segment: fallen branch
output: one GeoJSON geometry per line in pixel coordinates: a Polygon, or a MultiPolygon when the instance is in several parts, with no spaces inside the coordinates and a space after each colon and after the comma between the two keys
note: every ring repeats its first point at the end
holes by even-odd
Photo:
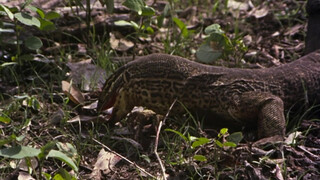
{"type": "Polygon", "coordinates": [[[131,161],[125,157],[118,153],[112,150],[107,146],[97,140],[93,138],[91,139],[100,145],[105,148],[110,152],[115,154],[126,161],[130,164],[135,166],[137,168],[142,172],[146,174],[154,179],[158,179],[150,173],[148,172],[144,169],[135,163],[131,161]]]}
{"type": "Polygon", "coordinates": [[[159,122],[158,129],[157,127],[157,132],[155,141],[155,145],[154,152],[157,158],[159,163],[160,163],[161,170],[162,170],[163,179],[166,180],[165,168],[161,160],[157,151],[159,139],[159,136],[162,126],[165,122],[169,115],[169,114],[177,100],[177,97],[173,102],[168,110],[168,111],[163,120],[159,122]]]}

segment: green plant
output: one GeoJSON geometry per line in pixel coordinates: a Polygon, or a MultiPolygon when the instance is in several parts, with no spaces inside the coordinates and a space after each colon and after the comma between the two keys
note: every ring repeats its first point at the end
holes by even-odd
{"type": "MultiPolygon", "coordinates": [[[[188,133],[187,137],[178,131],[171,129],[165,129],[165,131],[170,132],[172,132],[180,136],[187,144],[187,153],[191,153],[196,152],[196,149],[213,141],[217,146],[221,148],[232,147],[236,147],[238,143],[242,140],[243,137],[241,132],[237,132],[230,135],[227,128],[222,128],[224,129],[221,129],[217,139],[215,140],[211,140],[207,138],[203,137],[198,137],[192,136],[188,133]]],[[[193,155],[193,159],[197,161],[206,161],[207,159],[205,156],[196,154],[194,155],[193,155]]]]}
{"type": "Polygon", "coordinates": [[[204,63],[212,63],[220,58],[222,58],[226,60],[230,58],[229,57],[231,54],[233,57],[237,57],[236,62],[239,62],[247,50],[247,48],[240,38],[239,37],[232,39],[229,38],[221,28],[219,24],[213,24],[207,27],[206,27],[204,32],[207,36],[204,43],[200,47],[197,51],[196,54],[198,60],[204,63]]]}
{"type": "Polygon", "coordinates": [[[241,141],[243,137],[241,132],[237,132],[229,134],[227,128],[222,128],[216,139],[211,139],[204,137],[198,137],[192,136],[188,133],[182,133],[178,131],[171,129],[165,129],[166,132],[171,132],[177,135],[183,140],[182,142],[178,139],[169,138],[171,140],[167,140],[168,146],[167,158],[169,158],[169,164],[173,166],[183,166],[185,170],[185,168],[189,169],[190,176],[197,178],[201,177],[203,178],[208,177],[200,170],[205,166],[214,164],[216,172],[214,176],[218,177],[219,171],[218,165],[221,161],[221,159],[225,153],[226,150],[230,150],[230,148],[235,148],[240,141],[241,141]],[[170,147],[169,144],[173,144],[175,146],[170,147]],[[209,151],[211,152],[209,154],[205,153],[209,151]]]}
{"type": "Polygon", "coordinates": [[[140,19],[138,25],[136,22],[132,21],[128,22],[123,20],[117,21],[114,23],[119,26],[130,26],[134,28],[136,32],[137,33],[133,34],[134,39],[137,40],[139,36],[140,37],[145,37],[149,34],[153,34],[154,33],[154,29],[151,26],[152,20],[152,16],[156,15],[155,14],[155,10],[151,7],[147,6],[143,0],[127,0],[122,4],[127,7],[131,10],[137,13],[137,14],[140,19]]]}
{"type": "MultiPolygon", "coordinates": [[[[165,131],[170,132],[172,132],[178,135],[186,142],[188,147],[187,148],[187,156],[189,153],[193,153],[196,147],[197,148],[210,142],[210,139],[203,137],[199,137],[192,136],[189,134],[186,136],[181,133],[178,131],[171,129],[165,129],[165,131]]],[[[199,161],[206,161],[206,157],[202,155],[199,155],[195,154],[194,156],[193,154],[193,159],[199,161]]],[[[184,160],[180,162],[185,162],[185,160],[184,160]]],[[[172,163],[175,164],[177,163],[172,163]]]]}
{"type": "MultiPolygon", "coordinates": [[[[52,142],[48,143],[39,149],[31,146],[16,145],[24,139],[24,136],[16,137],[13,133],[10,137],[2,141],[1,145],[5,145],[8,147],[0,149],[0,156],[14,160],[24,160],[27,166],[29,174],[33,174],[35,170],[35,165],[31,163],[31,158],[35,158],[39,161],[39,166],[38,170],[37,179],[43,179],[40,177],[45,176],[47,180],[52,178],[50,174],[42,172],[42,168],[43,164],[46,159],[51,158],[57,159],[65,163],[70,167],[76,172],[78,172],[78,168],[76,164],[78,163],[78,157],[76,149],[72,145],[68,143],[64,144],[59,142],[52,142]],[[57,146],[58,150],[55,149],[57,146]],[[8,145],[11,143],[12,145],[8,145]]],[[[64,168],[60,168],[60,170],[56,173],[55,173],[53,178],[58,177],[65,177],[66,175],[65,173],[74,179],[77,179],[71,176],[64,168]]]]}
{"type": "Polygon", "coordinates": [[[23,62],[23,60],[27,60],[31,57],[27,56],[21,56],[22,51],[21,50],[21,45],[25,45],[28,49],[36,51],[42,47],[43,43],[39,37],[33,36],[21,37],[21,33],[25,29],[23,25],[29,26],[33,26],[37,28],[42,31],[51,31],[55,29],[55,25],[51,20],[61,17],[58,13],[53,11],[46,13],[40,8],[31,5],[32,0],[28,0],[19,7],[14,7],[10,8],[0,3],[0,16],[6,16],[10,22],[4,22],[0,23],[0,34],[7,33],[11,34],[9,39],[0,38],[0,46],[4,49],[7,44],[16,46],[16,51],[15,55],[11,57],[11,61],[16,61],[20,66],[23,62]],[[35,13],[39,16],[34,16],[31,12],[35,13]]]}
{"type": "Polygon", "coordinates": [[[140,18],[140,24],[135,23],[134,21],[130,21],[130,22],[122,20],[118,21],[115,22],[116,25],[123,26],[129,26],[133,27],[136,31],[137,36],[142,35],[142,36],[145,35],[144,32],[153,33],[154,31],[152,27],[150,26],[151,24],[150,17],[154,15],[155,14],[155,10],[151,7],[147,6],[143,0],[136,0],[138,1],[132,0],[126,0],[123,4],[123,5],[136,12],[140,18]]]}
{"type": "Polygon", "coordinates": [[[174,7],[174,3],[171,1],[166,5],[163,11],[160,15],[155,15],[155,10],[151,7],[147,6],[143,0],[127,0],[122,4],[124,5],[133,11],[137,13],[138,17],[140,18],[139,23],[132,21],[123,21],[125,20],[116,21],[115,24],[119,26],[130,26],[134,28],[136,32],[131,35],[136,41],[140,37],[146,38],[147,37],[154,34],[154,30],[153,25],[160,29],[163,28],[165,17],[169,20],[166,26],[165,39],[162,39],[164,44],[165,52],[171,54],[185,55],[184,51],[191,42],[193,30],[188,30],[186,24],[180,19],[175,15],[174,7]]]}

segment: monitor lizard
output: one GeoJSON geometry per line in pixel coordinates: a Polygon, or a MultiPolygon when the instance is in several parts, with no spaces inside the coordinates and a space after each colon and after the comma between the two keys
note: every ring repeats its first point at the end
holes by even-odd
{"type": "MultiPolygon", "coordinates": [[[[212,121],[212,124],[218,124],[227,127],[255,126],[258,131],[258,139],[275,136],[284,137],[285,133],[285,119],[284,112],[297,103],[320,103],[320,50],[314,51],[320,45],[309,46],[307,41],[307,50],[308,54],[293,62],[276,67],[261,69],[249,69],[229,68],[206,65],[191,61],[181,57],[164,54],[153,54],[144,56],[121,67],[107,79],[100,95],[97,109],[100,111],[113,106],[113,111],[109,123],[113,124],[123,118],[131,111],[134,106],[143,106],[156,112],[156,113],[165,114],[174,100],[176,99],[193,113],[199,113],[208,115],[208,121],[212,121]]],[[[182,105],[175,105],[171,112],[174,114],[180,114],[186,112],[182,105]]],[[[318,11],[319,8],[313,8],[312,4],[317,4],[319,0],[314,1],[310,0],[307,6],[308,12],[318,11]]],[[[315,33],[318,31],[309,31],[315,33]]]]}

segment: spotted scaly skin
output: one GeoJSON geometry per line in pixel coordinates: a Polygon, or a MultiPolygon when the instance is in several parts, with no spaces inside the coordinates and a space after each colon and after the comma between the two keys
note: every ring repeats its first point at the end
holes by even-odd
{"type": "Polygon", "coordinates": [[[176,99],[180,102],[175,105],[170,114],[181,114],[185,112],[182,103],[191,113],[206,115],[206,119],[212,124],[216,124],[223,127],[232,127],[253,126],[257,128],[258,132],[258,138],[277,136],[283,137],[285,132],[285,121],[284,112],[297,103],[309,102],[311,104],[320,102],[320,51],[318,50],[293,62],[276,67],[264,69],[243,69],[218,67],[205,65],[187,60],[181,57],[163,54],[153,54],[146,56],[140,58],[123,66],[107,79],[99,99],[98,106],[98,111],[100,111],[113,106],[113,112],[110,121],[112,124],[122,119],[131,111],[134,106],[143,106],[160,114],[165,114],[174,100],[176,99]]]}

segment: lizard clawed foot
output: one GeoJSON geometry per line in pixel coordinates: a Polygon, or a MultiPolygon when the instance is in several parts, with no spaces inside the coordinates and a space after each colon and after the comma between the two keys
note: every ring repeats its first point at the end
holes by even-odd
{"type": "Polygon", "coordinates": [[[253,143],[253,146],[257,147],[258,146],[266,145],[268,143],[274,143],[283,142],[284,139],[283,136],[279,135],[276,135],[274,136],[263,138],[253,143]]]}

